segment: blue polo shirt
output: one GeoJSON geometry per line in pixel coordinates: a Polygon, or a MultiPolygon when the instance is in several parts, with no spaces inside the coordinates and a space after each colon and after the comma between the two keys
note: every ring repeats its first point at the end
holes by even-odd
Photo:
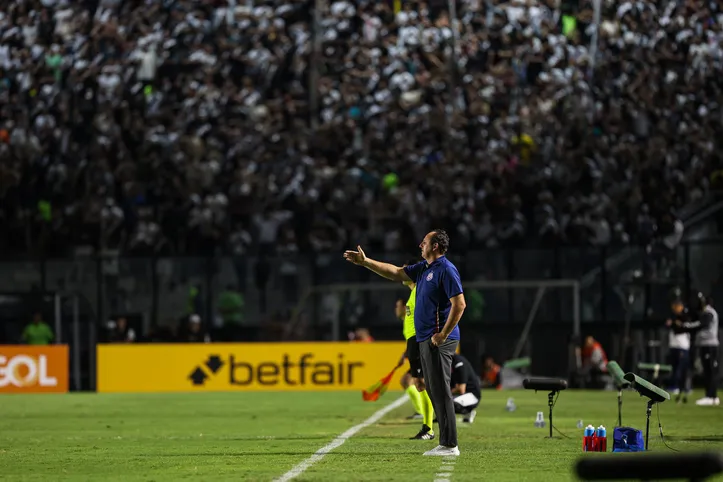
{"type": "MultiPolygon", "coordinates": [[[[416,282],[416,303],[414,315],[414,321],[417,341],[421,342],[430,339],[432,335],[441,332],[447,320],[451,307],[450,298],[463,293],[461,281],[457,268],[444,255],[428,265],[425,261],[412,265],[404,267],[404,271],[411,280],[416,282]]],[[[460,339],[459,325],[450,334],[448,339],[456,340],[460,339]]]]}

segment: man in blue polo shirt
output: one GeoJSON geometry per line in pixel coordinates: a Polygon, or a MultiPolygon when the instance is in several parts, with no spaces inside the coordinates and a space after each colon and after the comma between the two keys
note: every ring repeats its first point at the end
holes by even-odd
{"type": "Polygon", "coordinates": [[[352,263],[362,266],[387,279],[395,281],[414,281],[417,287],[415,315],[414,319],[417,341],[419,345],[424,376],[439,424],[440,445],[434,449],[424,453],[424,455],[449,456],[459,455],[454,404],[450,386],[452,360],[460,338],[458,324],[466,306],[460,277],[457,269],[445,256],[449,246],[449,237],[444,230],[436,229],[426,235],[419,247],[424,261],[410,266],[400,267],[367,258],[360,246],[357,247],[358,251],[345,251],[344,258],[352,263]]]}

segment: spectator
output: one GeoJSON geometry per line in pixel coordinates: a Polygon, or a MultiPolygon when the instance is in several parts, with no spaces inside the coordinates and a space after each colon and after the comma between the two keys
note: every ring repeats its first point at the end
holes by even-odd
{"type": "MultiPolygon", "coordinates": [[[[409,1],[397,12],[388,3],[330,1],[320,13],[319,54],[312,55],[312,21],[307,0],[270,0],[254,7],[221,1],[170,0],[78,2],[29,0],[10,3],[0,16],[0,248],[5,252],[43,251],[63,255],[82,245],[142,254],[277,252],[320,252],[338,249],[350,239],[391,249],[416,246],[415,227],[445,223],[462,248],[538,243],[606,246],[613,243],[676,244],[682,231],[675,213],[686,204],[704,197],[723,165],[713,140],[721,137],[721,89],[717,81],[723,54],[720,3],[703,2],[603,0],[598,43],[592,48],[592,2],[585,0],[572,10],[544,0],[482,2],[473,0],[459,2],[456,20],[438,5],[409,1]],[[312,71],[320,73],[314,94],[309,89],[312,71]]],[[[260,267],[256,279],[263,296],[268,281],[260,267]]]]}
{"type": "Polygon", "coordinates": [[[350,332],[348,335],[350,341],[354,342],[363,343],[370,343],[374,341],[374,338],[370,334],[369,330],[365,328],[357,328],[354,332],[350,332]]]}
{"type": "Polygon", "coordinates": [[[205,306],[203,289],[200,284],[190,284],[188,290],[186,310],[184,317],[189,317],[195,314],[204,313],[205,306]]]}
{"type": "Polygon", "coordinates": [[[136,334],[134,329],[129,326],[126,317],[119,317],[115,322],[111,321],[108,326],[109,330],[109,343],[132,343],[136,341],[136,334]]]}
{"type": "Polygon", "coordinates": [[[487,355],[484,359],[481,381],[482,381],[482,388],[493,388],[499,390],[502,388],[502,378],[501,367],[495,362],[493,357],[487,355]]]}
{"type": "Polygon", "coordinates": [[[41,313],[35,313],[32,322],[26,326],[22,334],[22,338],[23,342],[29,345],[49,345],[54,339],[54,335],[52,330],[48,324],[44,322],[41,313]]]}
{"type": "Polygon", "coordinates": [[[224,291],[220,293],[217,304],[217,308],[223,322],[224,326],[235,326],[242,325],[244,320],[244,296],[232,285],[228,285],[224,291]]]}
{"type": "Polygon", "coordinates": [[[221,331],[224,341],[240,341],[244,339],[248,339],[248,333],[244,329],[244,312],[245,300],[243,294],[238,291],[233,285],[228,285],[224,291],[219,294],[217,305],[218,312],[222,323],[221,331]]]}
{"type": "Polygon", "coordinates": [[[584,345],[581,351],[581,359],[582,363],[581,372],[582,378],[585,388],[590,388],[599,389],[604,388],[605,384],[602,376],[607,373],[607,356],[600,343],[591,336],[586,336],[584,345]]]}
{"type": "Polygon", "coordinates": [[[190,316],[186,325],[181,331],[179,341],[193,343],[207,343],[211,342],[210,336],[203,328],[200,316],[196,314],[190,316]]]}

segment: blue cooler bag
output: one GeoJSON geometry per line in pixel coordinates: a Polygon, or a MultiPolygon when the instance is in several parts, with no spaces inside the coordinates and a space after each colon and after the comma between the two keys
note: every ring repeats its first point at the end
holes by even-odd
{"type": "Polygon", "coordinates": [[[613,448],[612,452],[640,452],[645,450],[643,435],[642,431],[629,427],[615,427],[613,434],[613,448]]]}

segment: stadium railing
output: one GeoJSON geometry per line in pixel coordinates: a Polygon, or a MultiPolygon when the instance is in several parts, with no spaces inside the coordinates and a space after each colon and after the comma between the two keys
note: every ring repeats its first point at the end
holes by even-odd
{"type": "MultiPolygon", "coordinates": [[[[309,287],[345,283],[379,283],[379,279],[365,270],[355,269],[334,252],[315,255],[257,257],[253,256],[174,257],[90,256],[60,259],[26,258],[0,259],[0,291],[20,293],[37,292],[56,292],[77,293],[84,301],[80,310],[102,322],[119,315],[137,315],[137,332],[144,333],[189,314],[190,310],[197,312],[205,323],[214,324],[219,295],[229,286],[243,295],[244,313],[243,324],[251,328],[263,326],[272,317],[281,322],[288,321],[300,298],[309,287]]],[[[636,280],[634,289],[639,293],[631,315],[634,322],[657,318],[656,314],[668,311],[669,291],[678,286],[686,293],[692,286],[708,292],[716,299],[719,292],[723,293],[723,252],[721,239],[685,242],[668,253],[648,253],[644,247],[630,246],[623,248],[630,260],[623,272],[605,269],[611,255],[621,250],[604,247],[562,247],[551,249],[489,249],[449,253],[459,268],[466,285],[471,282],[522,281],[559,279],[580,280],[592,270],[598,268],[600,273],[592,284],[580,284],[580,323],[623,321],[628,314],[627,290],[632,288],[631,273],[647,271],[643,268],[652,260],[661,260],[661,267],[636,280]]],[[[520,302],[531,304],[536,296],[534,290],[517,293],[511,288],[506,295],[488,303],[484,320],[493,323],[524,323],[527,315],[518,308],[520,302]]],[[[363,300],[365,313],[395,323],[388,315],[389,306],[371,298],[363,300]]],[[[402,263],[409,255],[374,253],[375,258],[402,263]]],[[[570,315],[562,311],[560,322],[572,323],[570,315]]],[[[543,314],[551,299],[542,300],[543,314]]]]}

